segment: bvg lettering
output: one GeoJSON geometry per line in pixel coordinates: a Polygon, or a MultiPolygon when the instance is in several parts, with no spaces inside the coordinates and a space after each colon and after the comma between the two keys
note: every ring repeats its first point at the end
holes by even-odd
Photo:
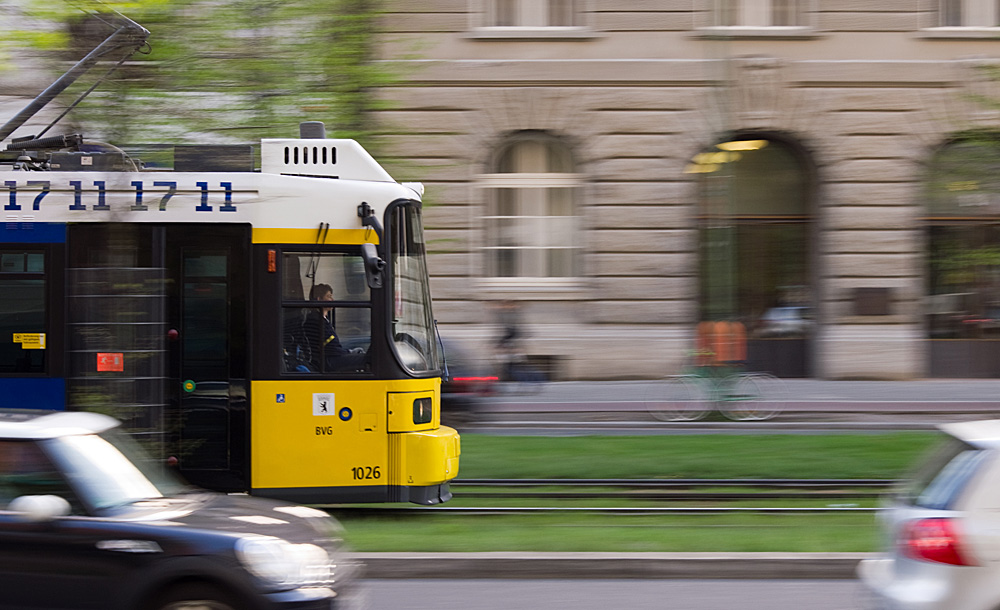
{"type": "Polygon", "coordinates": [[[316,426],[316,436],[333,436],[333,426],[316,426]]]}

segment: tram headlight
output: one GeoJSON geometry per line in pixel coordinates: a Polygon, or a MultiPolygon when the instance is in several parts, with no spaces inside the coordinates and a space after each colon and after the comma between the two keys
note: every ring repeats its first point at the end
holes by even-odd
{"type": "Polygon", "coordinates": [[[413,424],[423,424],[430,423],[433,418],[433,402],[432,398],[427,397],[414,400],[413,407],[413,424]]]}
{"type": "Polygon", "coordinates": [[[267,536],[242,537],[237,543],[236,548],[237,555],[244,566],[252,573],[270,584],[282,586],[298,586],[322,584],[329,582],[332,577],[332,566],[328,553],[320,547],[312,544],[295,544],[279,538],[267,536]]]}

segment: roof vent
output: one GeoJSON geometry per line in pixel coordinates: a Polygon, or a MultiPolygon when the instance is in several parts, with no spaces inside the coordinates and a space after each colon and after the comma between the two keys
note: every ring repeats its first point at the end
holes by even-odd
{"type": "Polygon", "coordinates": [[[361,145],[354,140],[344,139],[264,139],[261,148],[261,172],[265,173],[295,176],[314,177],[383,182],[396,182],[361,145]]]}

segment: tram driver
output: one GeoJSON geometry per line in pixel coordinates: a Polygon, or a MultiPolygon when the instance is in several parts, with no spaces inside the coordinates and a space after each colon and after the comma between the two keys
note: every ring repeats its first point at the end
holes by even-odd
{"type": "MultiPolygon", "coordinates": [[[[364,370],[368,368],[367,355],[362,347],[349,349],[343,346],[337,334],[332,318],[333,307],[312,308],[307,314],[303,324],[305,337],[310,344],[310,351],[313,356],[313,366],[315,371],[353,371],[364,370]]],[[[333,288],[327,284],[315,284],[310,291],[310,301],[334,301],[333,288]]]]}

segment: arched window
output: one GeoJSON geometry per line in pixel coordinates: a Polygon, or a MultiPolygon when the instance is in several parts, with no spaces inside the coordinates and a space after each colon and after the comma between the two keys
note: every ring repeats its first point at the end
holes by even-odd
{"type": "Polygon", "coordinates": [[[576,13],[577,9],[575,0],[490,0],[490,6],[489,14],[491,18],[489,25],[497,27],[567,27],[576,25],[576,13]]]}
{"type": "Polygon", "coordinates": [[[1000,377],[1000,313],[1000,134],[982,133],[948,143],[934,154],[929,165],[925,194],[927,205],[924,219],[928,246],[928,274],[927,327],[931,344],[931,375],[943,377],[1000,377]]]}
{"type": "Polygon", "coordinates": [[[716,14],[716,25],[724,27],[755,27],[759,28],[776,27],[804,26],[808,15],[808,0],[721,0],[715,4],[716,14]]]}
{"type": "Polygon", "coordinates": [[[942,27],[995,27],[1000,24],[1000,8],[997,3],[986,0],[940,0],[938,10],[938,25],[942,27]]]}
{"type": "Polygon", "coordinates": [[[744,323],[749,339],[747,356],[751,367],[785,376],[808,376],[808,342],[813,334],[812,258],[809,246],[812,215],[812,171],[805,154],[799,149],[781,140],[763,136],[745,135],[717,144],[694,157],[686,172],[697,175],[699,201],[700,321],[730,320],[744,323]]]}
{"type": "Polygon", "coordinates": [[[577,201],[581,178],[576,172],[571,150],[560,140],[542,132],[522,132],[513,137],[500,148],[494,160],[493,173],[482,176],[481,184],[488,190],[488,211],[484,218],[486,276],[497,278],[569,278],[578,276],[580,239],[577,201]]]}

